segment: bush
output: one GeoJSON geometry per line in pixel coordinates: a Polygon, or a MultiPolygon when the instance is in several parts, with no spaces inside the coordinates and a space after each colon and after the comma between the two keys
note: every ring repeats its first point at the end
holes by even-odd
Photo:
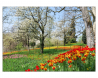
{"type": "Polygon", "coordinates": [[[35,42],[31,42],[30,44],[33,48],[36,44],[35,42]]]}
{"type": "Polygon", "coordinates": [[[23,48],[23,43],[21,41],[18,45],[17,43],[16,49],[19,50],[23,48]]]}
{"type": "Polygon", "coordinates": [[[70,41],[70,43],[76,43],[76,39],[74,38],[73,37],[70,41]]]}

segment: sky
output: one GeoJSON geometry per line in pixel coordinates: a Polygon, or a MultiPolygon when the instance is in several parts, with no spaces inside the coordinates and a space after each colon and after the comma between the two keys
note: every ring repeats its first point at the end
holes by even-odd
{"type": "MultiPolygon", "coordinates": [[[[7,31],[9,29],[10,30],[12,26],[13,28],[14,23],[18,20],[18,17],[12,16],[11,15],[8,19],[8,22],[11,22],[9,23],[3,23],[3,27],[5,30],[5,27],[7,31]]],[[[61,13],[56,13],[55,16],[53,12],[51,13],[49,14],[54,17],[54,22],[56,23],[60,23],[60,19],[61,21],[64,17],[64,11],[59,12],[61,13]]],[[[83,23],[79,24],[81,23],[76,23],[76,35],[80,34],[77,32],[79,31],[83,31],[84,28],[85,28],[83,21],[83,19],[77,19],[76,22],[80,22],[81,21],[83,23]],[[82,30],[80,26],[80,25],[84,27],[82,30]]],[[[3,11],[3,15],[6,15],[4,14],[9,13],[13,15],[13,14],[10,9],[6,8],[8,9],[6,9],[3,11]]],[[[49,7],[53,10],[55,9],[53,7],[49,7]]],[[[65,16],[65,18],[68,17],[70,16],[65,16]]],[[[79,35],[78,37],[82,35],[83,34],[79,35]]],[[[76,7],[72,8],[75,9],[75,8],[76,7]]],[[[77,14],[79,14],[78,11],[77,14]]],[[[74,12],[73,14],[75,14],[74,12]]],[[[69,9],[69,8],[68,7],[68,9],[69,9]]],[[[65,13],[66,15],[66,12],[65,13]]],[[[66,26],[66,23],[65,24],[66,26]]],[[[78,38],[77,37],[77,39],[78,39],[78,38]]]]}

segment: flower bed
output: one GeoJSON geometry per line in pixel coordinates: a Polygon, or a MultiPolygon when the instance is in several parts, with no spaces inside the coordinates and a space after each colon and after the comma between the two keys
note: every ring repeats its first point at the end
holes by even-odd
{"type": "MultiPolygon", "coordinates": [[[[74,49],[58,55],[58,56],[53,59],[50,60],[50,59],[46,62],[48,63],[40,63],[39,67],[38,65],[34,68],[34,72],[35,71],[89,71],[87,70],[92,71],[96,70],[95,69],[95,48],[90,48],[87,46],[85,47],[79,47],[74,49]]],[[[33,70],[27,69],[27,70],[24,71],[33,71],[33,70]]]]}

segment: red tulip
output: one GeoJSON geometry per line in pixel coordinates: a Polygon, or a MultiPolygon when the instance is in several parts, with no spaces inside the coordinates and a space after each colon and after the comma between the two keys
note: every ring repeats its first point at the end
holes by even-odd
{"type": "Polygon", "coordinates": [[[36,66],[36,69],[39,70],[39,68],[40,67],[36,66]]]}
{"type": "Polygon", "coordinates": [[[52,68],[54,71],[56,67],[54,66],[52,68]]]}
{"type": "Polygon", "coordinates": [[[51,61],[48,60],[47,62],[49,63],[51,61]]]}
{"type": "Polygon", "coordinates": [[[30,69],[26,70],[29,71],[30,71],[30,69]]]}
{"type": "Polygon", "coordinates": [[[35,68],[34,71],[37,71],[35,68]]]}
{"type": "Polygon", "coordinates": [[[24,70],[27,71],[29,70],[24,70]]]}

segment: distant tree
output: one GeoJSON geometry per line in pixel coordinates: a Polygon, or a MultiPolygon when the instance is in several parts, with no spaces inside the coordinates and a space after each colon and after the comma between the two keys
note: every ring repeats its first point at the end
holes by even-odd
{"type": "Polygon", "coordinates": [[[51,20],[49,20],[47,21],[47,25],[45,27],[45,33],[47,33],[48,34],[46,38],[45,39],[45,44],[46,42],[45,46],[48,45],[49,45],[49,49],[50,48],[51,42],[50,43],[51,37],[51,33],[54,27],[54,23],[52,18],[51,20]]]}
{"type": "Polygon", "coordinates": [[[77,41],[78,43],[82,43],[82,36],[79,36],[78,40],[77,41]]]}
{"type": "Polygon", "coordinates": [[[86,38],[86,30],[85,28],[82,34],[82,40],[85,45],[87,43],[86,38]]]}
{"type": "Polygon", "coordinates": [[[34,50],[34,46],[37,44],[35,42],[31,42],[30,44],[33,48],[34,50]]]}
{"type": "Polygon", "coordinates": [[[76,35],[75,28],[75,16],[73,16],[71,20],[70,29],[68,32],[68,33],[70,37],[70,41],[71,43],[75,43],[76,42],[76,38],[75,33],[76,35]]]}
{"type": "Polygon", "coordinates": [[[76,43],[76,39],[75,38],[71,38],[73,39],[70,39],[70,43],[76,43]]]}
{"type": "Polygon", "coordinates": [[[3,33],[3,52],[7,51],[5,52],[9,51],[14,50],[17,44],[15,40],[13,38],[14,35],[11,33],[3,33]]]}

